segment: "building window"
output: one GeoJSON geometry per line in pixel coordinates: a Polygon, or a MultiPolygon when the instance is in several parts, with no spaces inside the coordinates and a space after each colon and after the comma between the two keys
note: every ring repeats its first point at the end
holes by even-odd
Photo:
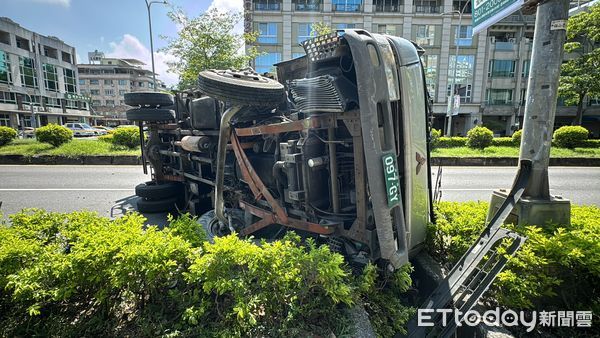
{"type": "Polygon", "coordinates": [[[0,126],[4,126],[9,127],[10,125],[10,119],[8,114],[0,114],[0,126]]]}
{"type": "Polygon", "coordinates": [[[104,85],[112,85],[113,83],[113,81],[111,80],[106,80],[105,78],[104,83],[104,85]]]}
{"type": "Polygon", "coordinates": [[[90,79],[89,82],[90,80],[90,85],[99,85],[99,80],[97,79],[90,79]]]}
{"type": "Polygon", "coordinates": [[[463,14],[468,14],[472,13],[471,5],[471,1],[469,0],[454,0],[453,3],[453,10],[456,11],[463,12],[463,14]],[[463,11],[464,8],[464,13],[463,11]]]}
{"type": "Polygon", "coordinates": [[[104,91],[105,95],[109,96],[113,96],[114,94],[114,90],[112,89],[105,89],[104,91]]]}
{"type": "Polygon", "coordinates": [[[520,98],[520,105],[523,106],[525,105],[527,97],[527,89],[525,88],[523,89],[521,89],[520,98]]]}
{"type": "Polygon", "coordinates": [[[509,89],[487,89],[487,105],[508,105],[512,104],[512,100],[513,90],[509,89]]]}
{"type": "Polygon", "coordinates": [[[321,1],[319,0],[293,0],[295,10],[300,11],[320,11],[321,5],[321,1]]]}
{"type": "Polygon", "coordinates": [[[402,10],[402,0],[374,0],[375,10],[377,12],[401,12],[402,10]]]}
{"type": "Polygon", "coordinates": [[[490,60],[489,65],[488,77],[514,77],[515,67],[515,60],[490,60]]]}
{"type": "Polygon", "coordinates": [[[30,46],[29,40],[26,39],[19,36],[16,36],[16,43],[17,47],[24,50],[31,51],[30,46]]]}
{"type": "Polygon", "coordinates": [[[394,35],[396,35],[396,25],[384,25],[380,24],[379,26],[378,24],[377,32],[381,34],[394,35]]]}
{"type": "Polygon", "coordinates": [[[125,90],[119,90],[119,95],[122,96],[126,93],[128,92],[125,90]]]}
{"type": "Polygon", "coordinates": [[[86,80],[84,79],[80,79],[79,82],[80,85],[85,85],[86,84],[86,80]]]}
{"type": "Polygon", "coordinates": [[[308,23],[300,23],[298,24],[297,35],[297,43],[301,43],[306,40],[311,38],[312,26],[312,24],[308,23]]]}
{"type": "Polygon", "coordinates": [[[362,0],[332,0],[333,11],[340,12],[358,12],[362,10],[362,0]]]}
{"type": "Polygon", "coordinates": [[[356,28],[356,24],[344,23],[339,23],[335,25],[336,29],[352,29],[356,28]]]}
{"type": "Polygon", "coordinates": [[[30,105],[39,106],[41,105],[41,101],[40,96],[35,96],[25,95],[23,99],[23,103],[26,104],[30,105]]]}
{"type": "Polygon", "coordinates": [[[47,46],[43,46],[43,52],[44,56],[49,57],[54,59],[58,59],[58,53],[57,49],[47,46]]]}
{"type": "Polygon", "coordinates": [[[455,31],[455,45],[462,46],[471,46],[472,44],[472,26],[468,25],[469,26],[461,25],[459,31],[458,26],[456,26],[455,31]]]}
{"type": "Polygon", "coordinates": [[[141,87],[145,87],[145,86],[144,82],[138,82],[138,86],[141,87]]]}
{"type": "Polygon", "coordinates": [[[68,53],[63,51],[61,53],[62,61],[73,64],[71,54],[68,53]]]}
{"type": "Polygon", "coordinates": [[[435,44],[435,26],[433,25],[416,25],[416,35],[415,39],[418,45],[423,46],[431,46],[435,44]]]}
{"type": "Polygon", "coordinates": [[[281,8],[281,0],[255,0],[254,3],[254,8],[255,10],[264,11],[279,11],[281,8]]]}
{"type": "Polygon", "coordinates": [[[16,104],[16,98],[15,93],[7,92],[0,92],[0,103],[3,103],[16,104]]]}
{"type": "Polygon", "coordinates": [[[118,85],[122,86],[126,86],[128,83],[128,81],[126,80],[118,80],[118,85]]]}
{"type": "Polygon", "coordinates": [[[475,59],[474,55],[458,55],[458,59],[452,54],[449,59],[448,85],[447,96],[450,96],[451,92],[451,84],[454,80],[455,86],[455,94],[461,95],[461,102],[466,103],[471,102],[471,95],[473,78],[474,60],[475,59]],[[453,77],[455,73],[457,77],[453,77]]]}
{"type": "Polygon", "coordinates": [[[92,105],[96,106],[100,106],[101,104],[101,100],[92,100],[92,105]]]}
{"type": "Polygon", "coordinates": [[[75,73],[72,69],[63,68],[64,79],[65,83],[65,91],[68,93],[77,93],[77,89],[76,82],[75,73]]]}
{"type": "Polygon", "coordinates": [[[60,100],[56,98],[48,97],[44,97],[43,99],[46,107],[52,107],[61,108],[60,100]]]}
{"type": "Polygon", "coordinates": [[[525,60],[523,61],[521,77],[527,77],[529,76],[530,66],[530,60],[525,60]]]}
{"type": "Polygon", "coordinates": [[[415,2],[415,12],[418,13],[428,13],[426,14],[435,13],[440,13],[440,7],[437,2],[436,0],[418,0],[416,1],[415,2]]]}
{"type": "Polygon", "coordinates": [[[262,74],[262,73],[271,72],[273,69],[273,65],[281,61],[281,53],[266,53],[268,54],[258,56],[255,60],[255,64],[256,72],[262,74]]]}
{"type": "Polygon", "coordinates": [[[43,64],[43,70],[45,89],[51,91],[57,92],[59,91],[58,84],[58,80],[57,67],[54,66],[49,64],[43,64]]]}
{"type": "Polygon", "coordinates": [[[72,109],[76,109],[78,108],[77,101],[71,100],[65,100],[65,107],[68,108],[72,109]]]}
{"type": "Polygon", "coordinates": [[[427,88],[429,92],[431,98],[435,101],[436,95],[436,86],[438,79],[437,75],[438,59],[438,55],[427,55],[427,54],[422,57],[423,67],[425,72],[426,82],[427,88]]]}
{"type": "Polygon", "coordinates": [[[90,92],[91,95],[100,95],[100,91],[97,89],[91,89],[90,92]]]}
{"type": "Polygon", "coordinates": [[[9,56],[6,52],[0,50],[0,83],[12,84],[12,78],[10,65],[9,56]]]}
{"type": "Polygon", "coordinates": [[[19,57],[20,66],[21,80],[22,86],[27,87],[34,88],[38,88],[38,84],[37,73],[33,59],[25,57],[19,57]]]}
{"type": "Polygon", "coordinates": [[[7,45],[11,45],[10,40],[10,35],[8,32],[2,31],[0,29],[0,43],[7,44],[7,45]]]}
{"type": "Polygon", "coordinates": [[[114,100],[106,100],[106,105],[113,105],[114,107],[114,100]]]}
{"type": "Polygon", "coordinates": [[[259,23],[258,25],[259,35],[257,41],[264,44],[274,44],[278,43],[278,23],[259,23]]]}

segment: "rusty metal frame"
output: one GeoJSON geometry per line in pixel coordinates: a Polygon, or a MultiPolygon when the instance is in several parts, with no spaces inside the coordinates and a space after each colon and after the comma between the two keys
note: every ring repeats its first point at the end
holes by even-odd
{"type": "Polygon", "coordinates": [[[241,230],[239,235],[246,236],[271,224],[279,224],[293,228],[320,234],[330,234],[334,232],[335,228],[288,217],[285,211],[278,202],[272,195],[254,170],[242,147],[235,131],[231,135],[231,144],[243,177],[250,188],[256,200],[263,198],[269,203],[274,212],[266,211],[244,202],[240,202],[240,206],[261,219],[261,220],[241,230]]]}
{"type": "Polygon", "coordinates": [[[277,123],[245,128],[236,128],[235,131],[237,135],[241,137],[248,136],[253,136],[269,134],[274,134],[312,129],[326,128],[334,125],[331,115],[327,114],[328,115],[316,115],[300,120],[277,123]]]}

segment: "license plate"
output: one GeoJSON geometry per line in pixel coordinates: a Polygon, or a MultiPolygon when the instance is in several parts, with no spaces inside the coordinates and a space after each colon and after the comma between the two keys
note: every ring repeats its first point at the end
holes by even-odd
{"type": "Polygon", "coordinates": [[[386,188],[388,207],[394,207],[400,203],[400,183],[395,154],[384,154],[382,157],[384,172],[386,188]]]}

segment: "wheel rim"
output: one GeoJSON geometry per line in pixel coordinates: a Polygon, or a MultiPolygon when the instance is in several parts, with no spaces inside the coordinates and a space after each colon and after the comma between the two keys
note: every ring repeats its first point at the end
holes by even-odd
{"type": "Polygon", "coordinates": [[[245,68],[237,71],[233,70],[225,70],[219,71],[213,70],[211,71],[220,76],[230,78],[237,79],[250,82],[261,83],[267,83],[269,79],[264,77],[257,73],[251,68],[245,68]]]}
{"type": "MultiPolygon", "coordinates": [[[[222,237],[231,234],[229,227],[225,224],[221,224],[217,218],[213,217],[210,222],[208,227],[210,234],[214,237],[222,237]]],[[[232,216],[232,220],[234,229],[238,232],[243,226],[243,221],[236,217],[232,216]]]]}

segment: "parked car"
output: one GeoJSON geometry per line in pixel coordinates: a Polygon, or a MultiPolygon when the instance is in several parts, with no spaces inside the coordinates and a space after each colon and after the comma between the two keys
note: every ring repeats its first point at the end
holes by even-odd
{"type": "Polygon", "coordinates": [[[65,126],[73,131],[73,135],[76,137],[85,137],[96,136],[100,135],[99,131],[93,128],[88,124],[84,123],[67,123],[65,126]]]}
{"type": "Polygon", "coordinates": [[[35,138],[35,129],[31,127],[23,127],[18,130],[18,136],[25,139],[26,138],[35,138]]]}
{"type": "Polygon", "coordinates": [[[114,128],[106,126],[93,126],[94,129],[101,130],[105,132],[101,135],[104,135],[106,134],[110,131],[115,129],[114,128]]]}

